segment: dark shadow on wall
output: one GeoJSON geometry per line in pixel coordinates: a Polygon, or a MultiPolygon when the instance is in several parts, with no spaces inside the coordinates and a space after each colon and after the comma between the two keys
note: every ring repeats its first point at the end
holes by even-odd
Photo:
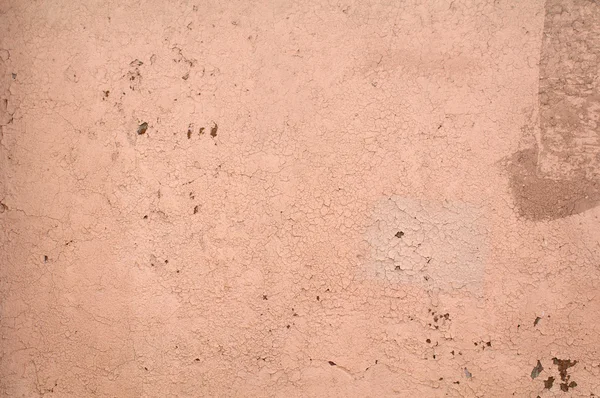
{"type": "Polygon", "coordinates": [[[545,18],[540,61],[539,86],[539,119],[540,135],[537,146],[517,152],[511,156],[508,168],[515,204],[521,217],[536,221],[557,219],[583,212],[600,204],[600,78],[599,74],[600,56],[600,2],[588,0],[546,0],[545,18]]]}

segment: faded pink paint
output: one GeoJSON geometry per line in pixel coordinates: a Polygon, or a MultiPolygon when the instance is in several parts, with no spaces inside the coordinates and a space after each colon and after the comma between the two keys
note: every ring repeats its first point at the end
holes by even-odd
{"type": "MultiPolygon", "coordinates": [[[[539,86],[557,72],[546,61],[562,50],[551,38],[571,25],[595,32],[593,23],[571,23],[566,17],[589,18],[600,6],[583,0],[528,1],[301,2],[35,1],[0,1],[0,342],[0,394],[7,397],[472,397],[600,396],[600,236],[593,161],[579,174],[578,151],[593,150],[594,123],[586,124],[585,141],[556,141],[570,130],[540,129],[539,86]],[[549,170],[561,175],[540,174],[537,161],[549,170]]],[[[549,86],[555,99],[568,94],[576,106],[581,92],[549,86]]],[[[543,121],[553,119],[552,107],[544,103],[543,121]]],[[[591,49],[596,36],[577,33],[591,49]]]]}

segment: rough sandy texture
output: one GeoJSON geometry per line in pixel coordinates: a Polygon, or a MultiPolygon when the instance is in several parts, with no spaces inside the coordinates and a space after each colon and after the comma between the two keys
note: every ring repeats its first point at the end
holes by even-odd
{"type": "Polygon", "coordinates": [[[0,0],[0,393],[7,397],[587,397],[600,395],[600,184],[600,79],[600,3],[591,0],[399,1],[224,1],[220,2],[0,0]]]}

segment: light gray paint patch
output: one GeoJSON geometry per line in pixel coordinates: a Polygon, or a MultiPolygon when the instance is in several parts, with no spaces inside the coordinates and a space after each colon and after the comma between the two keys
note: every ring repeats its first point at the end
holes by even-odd
{"type": "Polygon", "coordinates": [[[370,246],[370,254],[366,262],[366,273],[369,278],[383,279],[393,283],[409,283],[444,290],[466,289],[475,294],[482,293],[486,259],[488,255],[486,232],[482,224],[481,211],[465,203],[449,202],[438,204],[400,197],[392,197],[381,200],[374,209],[371,222],[366,233],[366,238],[370,246]]]}

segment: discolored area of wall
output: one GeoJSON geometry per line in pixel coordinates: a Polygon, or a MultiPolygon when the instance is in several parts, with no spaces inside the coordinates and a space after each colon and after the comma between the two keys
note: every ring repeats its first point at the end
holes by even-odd
{"type": "Polygon", "coordinates": [[[599,3],[585,0],[512,1],[234,2],[28,2],[7,0],[0,5],[0,395],[8,397],[446,397],[548,397],[600,395],[600,238],[597,140],[599,3]]]}

